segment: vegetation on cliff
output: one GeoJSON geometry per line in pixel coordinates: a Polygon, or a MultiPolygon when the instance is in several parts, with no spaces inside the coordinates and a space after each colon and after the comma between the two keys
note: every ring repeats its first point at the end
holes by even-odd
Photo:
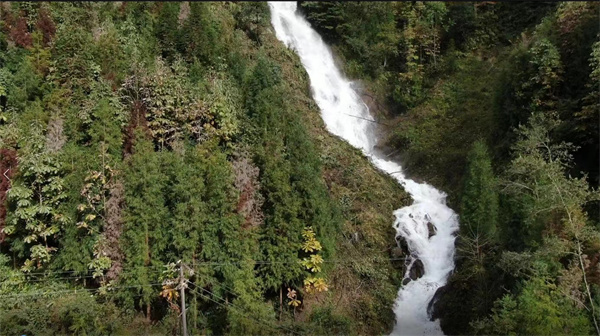
{"type": "Polygon", "coordinates": [[[0,334],[180,334],[179,266],[185,265],[188,332],[195,334],[273,334],[386,333],[394,323],[392,308],[402,269],[390,256],[393,247],[392,210],[409,201],[401,189],[387,177],[374,169],[358,151],[326,132],[310,93],[306,74],[297,57],[277,40],[271,30],[267,3],[130,2],[1,3],[0,32],[0,334]]]}
{"type": "Polygon", "coordinates": [[[387,103],[387,109],[378,115],[382,123],[389,125],[387,138],[382,145],[398,152],[410,175],[422,178],[448,192],[451,205],[460,213],[461,228],[457,242],[457,266],[446,287],[436,297],[434,316],[441,318],[444,331],[449,334],[600,334],[600,222],[598,185],[599,181],[599,91],[600,5],[590,2],[536,3],[482,2],[471,3],[401,2],[376,3],[302,2],[301,6],[308,19],[332,45],[350,77],[361,79],[368,90],[387,103]]]}

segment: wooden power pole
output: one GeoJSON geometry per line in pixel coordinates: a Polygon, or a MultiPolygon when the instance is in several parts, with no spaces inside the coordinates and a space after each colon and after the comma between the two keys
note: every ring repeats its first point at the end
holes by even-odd
{"type": "Polygon", "coordinates": [[[185,283],[183,267],[183,263],[181,261],[180,264],[180,268],[179,266],[180,274],[179,278],[180,282],[180,294],[181,298],[182,316],[182,326],[183,336],[188,336],[187,331],[186,313],[185,298],[185,283]]]}

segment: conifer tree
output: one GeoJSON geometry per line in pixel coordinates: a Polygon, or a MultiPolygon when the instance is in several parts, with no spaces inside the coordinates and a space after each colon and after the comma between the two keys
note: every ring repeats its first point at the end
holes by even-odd
{"type": "MultiPolygon", "coordinates": [[[[146,139],[138,132],[133,154],[128,161],[124,176],[125,188],[125,199],[126,207],[124,217],[124,227],[121,242],[121,247],[125,255],[124,267],[131,271],[122,277],[122,283],[127,284],[145,286],[128,292],[141,294],[140,305],[146,307],[147,318],[150,318],[152,300],[156,296],[150,284],[157,281],[157,271],[165,264],[162,259],[165,250],[171,240],[171,233],[167,224],[169,220],[169,213],[166,206],[163,192],[167,178],[161,168],[161,152],[154,152],[152,143],[146,139]]],[[[133,305],[133,297],[127,297],[128,301],[133,305]]]]}
{"type": "Polygon", "coordinates": [[[486,145],[481,141],[477,141],[473,146],[468,157],[468,163],[460,210],[461,224],[461,230],[462,234],[474,238],[479,237],[489,240],[494,240],[496,235],[498,216],[498,196],[495,179],[492,169],[491,162],[486,145]]]}

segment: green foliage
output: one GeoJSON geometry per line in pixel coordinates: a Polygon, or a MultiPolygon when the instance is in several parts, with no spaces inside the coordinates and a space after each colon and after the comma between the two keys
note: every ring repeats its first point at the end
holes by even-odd
{"type": "MultiPolygon", "coordinates": [[[[283,49],[270,30],[266,3],[241,3],[237,4],[171,3],[56,3],[12,7],[24,10],[26,29],[0,36],[0,106],[0,144],[8,150],[16,149],[20,170],[9,177],[7,237],[0,251],[12,254],[11,264],[28,271],[37,265],[38,271],[25,274],[8,266],[8,260],[2,253],[1,333],[53,334],[174,333],[178,306],[160,296],[161,268],[180,259],[195,271],[187,276],[193,284],[187,294],[189,328],[195,333],[265,334],[264,322],[275,335],[280,331],[270,299],[271,291],[288,282],[300,287],[307,271],[298,262],[302,255],[302,229],[313,226],[312,252],[321,249],[323,258],[332,256],[339,222],[322,177],[319,153],[306,129],[306,117],[285,96],[306,98],[305,92],[290,89],[299,83],[287,83],[282,70],[288,62],[273,61],[271,52],[283,49]],[[249,194],[258,200],[269,197],[270,203],[257,202],[252,210],[256,220],[249,226],[243,206],[249,194]],[[257,163],[240,165],[232,170],[232,154],[249,150],[257,163]],[[196,291],[207,289],[226,302],[225,309],[196,291]],[[237,190],[238,180],[251,177],[253,191],[237,190]],[[275,261],[257,268],[255,261],[275,261]],[[257,44],[267,45],[259,53],[257,44]]],[[[311,285],[324,290],[323,278],[311,278],[311,285]]]]}
{"type": "Polygon", "coordinates": [[[62,227],[69,220],[60,212],[59,207],[65,198],[63,185],[61,164],[57,156],[46,147],[43,127],[39,122],[31,125],[28,131],[28,136],[23,140],[19,163],[19,174],[7,194],[11,211],[11,215],[8,220],[9,224],[4,230],[6,234],[21,238],[22,242],[17,239],[13,240],[13,246],[21,255],[27,258],[24,264],[24,270],[30,271],[34,268],[39,268],[49,263],[52,255],[56,248],[56,238],[62,227]]]}
{"type": "Polygon", "coordinates": [[[54,279],[44,279],[47,281],[30,282],[26,281],[25,274],[8,266],[9,259],[5,254],[0,254],[0,294],[3,298],[0,304],[0,331],[4,334],[34,334],[38,335],[71,334],[101,335],[116,332],[123,316],[115,305],[108,303],[97,303],[95,296],[84,290],[78,292],[54,279]]]}
{"type": "Polygon", "coordinates": [[[501,334],[506,335],[529,334],[535,335],[559,333],[564,334],[591,334],[592,326],[581,310],[577,309],[571,300],[558,291],[555,285],[542,278],[535,278],[525,283],[521,293],[516,298],[507,295],[498,301],[490,319],[475,323],[475,329],[482,334],[501,334]]]}
{"type": "Polygon", "coordinates": [[[190,10],[189,17],[185,22],[183,26],[183,32],[181,36],[183,46],[186,54],[197,59],[206,64],[213,64],[220,63],[220,59],[223,59],[225,46],[222,36],[223,28],[215,15],[210,15],[217,10],[218,4],[212,3],[190,2],[190,10]]]}
{"type": "Polygon", "coordinates": [[[239,131],[239,116],[241,108],[241,99],[239,91],[231,80],[225,74],[212,71],[207,72],[202,80],[208,87],[208,92],[204,92],[197,84],[190,81],[187,65],[179,58],[174,61],[172,66],[168,66],[161,58],[157,58],[154,65],[154,71],[140,78],[136,76],[131,77],[124,83],[122,90],[128,94],[133,105],[138,104],[143,104],[147,126],[157,148],[171,148],[174,143],[190,139],[196,142],[202,142],[217,136],[224,141],[231,141],[239,131]]]}
{"type": "MultiPolygon", "coordinates": [[[[255,161],[261,172],[260,179],[264,195],[265,223],[262,232],[261,246],[264,260],[298,260],[298,254],[302,246],[302,232],[305,226],[312,226],[319,237],[325,237],[336,228],[338,224],[335,212],[328,198],[323,182],[320,177],[320,162],[314,148],[297,116],[282,99],[282,93],[280,68],[261,55],[248,81],[249,97],[246,103],[250,120],[253,127],[248,133],[253,137],[255,152],[255,161]]],[[[265,287],[276,289],[284,284],[301,280],[302,269],[299,264],[273,264],[260,266],[265,275],[265,287]]],[[[326,256],[333,251],[326,251],[326,256]]],[[[325,249],[330,246],[324,243],[325,249]]]]}
{"type": "Polygon", "coordinates": [[[533,73],[529,77],[531,78],[522,86],[523,90],[533,90],[532,101],[533,106],[530,108],[535,111],[538,108],[543,106],[552,107],[551,103],[554,96],[553,90],[561,79],[562,67],[558,50],[553,46],[551,42],[545,39],[535,42],[528,52],[531,58],[530,62],[533,67],[533,73]]]}
{"type": "MultiPolygon", "coordinates": [[[[506,274],[515,279],[520,279],[525,282],[524,288],[517,287],[513,297],[507,295],[498,300],[491,316],[472,324],[475,331],[485,334],[541,334],[557,332],[571,334],[585,334],[591,332],[592,322],[590,316],[581,309],[581,305],[594,305],[589,288],[581,284],[587,282],[582,246],[590,246],[589,251],[596,250],[597,232],[587,225],[587,216],[582,209],[586,203],[597,198],[597,193],[591,190],[584,179],[565,176],[565,171],[572,162],[571,144],[551,142],[550,133],[559,123],[555,116],[537,113],[530,118],[529,125],[518,129],[519,139],[513,147],[514,158],[508,167],[502,181],[503,191],[508,197],[508,215],[504,216],[503,238],[506,246],[527,247],[528,251],[519,253],[505,250],[496,265],[506,274]],[[565,292],[578,293],[583,302],[576,306],[571,298],[565,296],[565,292]],[[565,268],[562,263],[570,259],[573,266],[565,268]],[[509,225],[516,222],[522,225],[516,228],[509,225]]],[[[466,261],[462,276],[469,270],[470,264],[466,261]]],[[[489,268],[493,265],[491,261],[482,264],[489,268]]],[[[463,252],[464,257],[470,256],[463,252]]],[[[477,286],[483,286],[478,281],[477,286]]]]}
{"type": "Polygon", "coordinates": [[[319,32],[326,41],[331,44],[339,40],[340,36],[336,29],[339,24],[343,23],[342,12],[343,10],[342,3],[338,1],[323,2],[317,1],[300,1],[298,9],[303,12],[311,23],[319,32]]]}
{"type": "Polygon", "coordinates": [[[556,109],[556,91],[561,80],[562,64],[556,47],[547,39],[541,39],[529,45],[529,41],[523,40],[524,46],[520,46],[513,51],[510,57],[509,65],[505,68],[505,72],[502,76],[496,104],[501,114],[501,122],[504,123],[503,127],[510,128],[515,127],[526,122],[532,111],[550,111],[556,109]]]}
{"type": "Polygon", "coordinates": [[[338,315],[334,313],[331,306],[323,306],[325,307],[320,307],[314,310],[313,311],[310,316],[310,322],[315,325],[315,330],[313,331],[317,334],[334,334],[339,335],[343,334],[347,335],[352,333],[351,325],[351,321],[347,317],[338,315]]]}
{"type": "MultiPolygon", "coordinates": [[[[21,3],[3,7],[0,43],[0,145],[8,151],[16,150],[20,170],[9,177],[7,238],[0,246],[0,328],[2,334],[176,334],[179,311],[176,300],[160,297],[164,266],[181,260],[192,269],[187,297],[189,330],[194,334],[281,334],[285,325],[300,333],[387,333],[393,322],[393,305],[400,279],[388,251],[394,247],[390,213],[409,201],[394,182],[375,171],[360,153],[326,133],[308,89],[307,78],[296,56],[277,41],[271,30],[267,3],[57,3],[21,3]],[[278,292],[295,287],[294,307],[283,304],[277,320],[278,292]],[[22,264],[42,267],[36,272],[19,272],[22,264]],[[353,263],[327,263],[336,257],[353,263]]],[[[592,157],[571,152],[592,153],[597,145],[597,103],[598,33],[596,4],[412,3],[301,2],[301,9],[328,41],[351,77],[360,77],[378,101],[387,105],[376,114],[395,116],[388,145],[403,149],[409,170],[450,192],[449,200],[462,215],[458,267],[440,301],[454,313],[454,330],[446,333],[590,333],[591,316],[584,308],[598,307],[598,292],[592,267],[600,249],[595,214],[585,212],[598,200],[581,169],[593,176],[592,157]],[[501,191],[496,189],[495,173],[502,177],[501,191]],[[581,304],[577,306],[563,293],[571,293],[581,304]],[[512,293],[501,299],[504,287],[512,293]]]]}
{"type": "Polygon", "coordinates": [[[156,26],[154,30],[157,39],[161,46],[162,52],[162,56],[167,59],[171,59],[181,47],[179,43],[183,42],[178,35],[180,34],[178,18],[180,10],[180,3],[172,2],[164,2],[160,4],[161,7],[156,22],[156,26]]]}
{"type": "Polygon", "coordinates": [[[121,239],[126,262],[123,266],[135,270],[122,280],[126,283],[146,285],[139,289],[144,305],[151,305],[152,289],[148,284],[156,282],[156,276],[151,276],[149,266],[160,267],[169,260],[160,260],[170,241],[171,232],[164,223],[168,222],[169,214],[162,191],[165,187],[167,181],[165,175],[161,170],[161,153],[154,152],[151,143],[139,136],[124,176],[125,188],[125,200],[127,207],[125,211],[123,233],[121,239]]]}
{"type": "Polygon", "coordinates": [[[480,237],[494,241],[498,218],[498,195],[496,189],[495,178],[492,169],[491,160],[486,145],[482,142],[478,140],[473,146],[467,159],[468,166],[465,178],[465,185],[462,194],[460,211],[461,217],[461,229],[462,233],[471,237],[480,237]]]}
{"type": "MultiPolygon", "coordinates": [[[[350,2],[301,2],[300,7],[308,19],[332,46],[350,77],[360,78],[366,86],[366,93],[388,106],[370,106],[390,126],[385,144],[398,151],[408,173],[424,179],[450,193],[449,201],[461,214],[461,237],[457,240],[459,257],[447,291],[440,299],[442,326],[448,334],[472,333],[467,322],[484,318],[502,294],[501,287],[520,294],[519,284],[533,277],[543,277],[558,286],[557,293],[576,293],[590,312],[593,299],[589,289],[581,283],[594,270],[586,261],[590,254],[597,258],[597,208],[597,192],[589,187],[597,185],[597,67],[598,5],[594,3],[434,3],[359,4],[350,2]],[[379,41],[386,41],[384,49],[376,47],[379,41]],[[501,177],[496,184],[495,174],[501,177]]],[[[497,321],[500,333],[533,333],[532,329],[509,326],[510,318],[497,321]]],[[[576,326],[580,322],[560,322],[554,327],[589,332],[576,326]]],[[[326,156],[326,165],[335,166],[336,161],[326,156]]],[[[579,314],[589,321],[592,314],[579,314]]],[[[345,211],[349,200],[343,199],[345,211]]]]}
{"type": "Polygon", "coordinates": [[[59,81],[59,83],[64,84],[75,93],[76,97],[90,92],[90,87],[93,81],[98,78],[101,70],[99,66],[94,60],[93,49],[89,47],[93,44],[93,38],[91,33],[82,27],[76,26],[69,26],[64,24],[58,26],[56,39],[53,45],[51,65],[49,76],[59,81]]]}
{"type": "Polygon", "coordinates": [[[413,107],[423,100],[427,88],[426,75],[428,68],[436,68],[441,49],[441,34],[448,29],[446,4],[430,2],[406,3],[399,2],[377,3],[343,2],[320,3],[308,1],[301,3],[302,9],[311,23],[320,31],[329,42],[334,44],[346,61],[345,67],[350,76],[366,77],[377,81],[385,98],[401,111],[413,107]]]}
{"type": "Polygon", "coordinates": [[[557,224],[554,211],[573,206],[579,207],[598,196],[589,189],[585,178],[568,178],[564,176],[565,169],[569,167],[572,162],[572,155],[573,145],[566,143],[553,143],[549,135],[552,129],[556,128],[559,122],[553,117],[538,113],[531,116],[530,127],[523,126],[519,129],[520,137],[514,148],[515,157],[506,172],[505,191],[514,197],[515,205],[521,213],[523,225],[521,233],[522,238],[529,244],[534,244],[541,239],[541,231],[546,227],[552,224],[557,224]],[[561,190],[567,191],[568,195],[560,195],[561,190]]]}
{"type": "Polygon", "coordinates": [[[90,140],[90,144],[102,153],[110,156],[113,160],[120,157],[123,141],[121,132],[121,128],[124,123],[124,115],[122,105],[110,97],[108,98],[100,98],[92,113],[88,132],[90,140]]]}
{"type": "Polygon", "coordinates": [[[237,28],[245,32],[250,39],[255,41],[260,42],[261,36],[264,32],[264,28],[269,26],[269,19],[270,15],[267,2],[240,2],[235,5],[240,6],[234,10],[234,16],[237,28]]]}
{"type": "Polygon", "coordinates": [[[130,59],[126,57],[124,44],[121,42],[124,38],[120,33],[119,28],[109,16],[98,27],[94,29],[94,57],[101,70],[100,74],[105,79],[111,81],[115,84],[121,82],[128,68],[130,59]]]}
{"type": "Polygon", "coordinates": [[[439,82],[425,102],[394,122],[387,142],[395,148],[402,149],[405,155],[403,164],[409,173],[419,175],[448,192],[452,201],[459,200],[458,194],[464,185],[463,179],[467,168],[467,157],[473,143],[480,139],[488,143],[493,143],[493,137],[498,128],[493,112],[491,99],[493,96],[489,86],[495,84],[496,74],[489,72],[489,68],[494,65],[473,56],[461,56],[458,52],[455,59],[450,58],[440,61],[446,64],[454,62],[457,72],[439,82]]]}
{"type": "Polygon", "coordinates": [[[31,62],[31,61],[24,59],[16,66],[16,71],[10,74],[4,72],[5,81],[9,83],[5,88],[7,100],[7,105],[21,112],[25,107],[27,102],[39,97],[42,90],[42,84],[41,79],[35,70],[31,62]]]}
{"type": "Polygon", "coordinates": [[[356,60],[364,70],[364,73],[374,76],[383,68],[387,65],[388,59],[391,61],[398,53],[396,46],[401,38],[395,29],[395,22],[394,18],[395,12],[393,5],[389,3],[377,2],[366,3],[354,2],[349,2],[343,8],[342,14],[340,19],[341,23],[336,28],[336,32],[341,38],[349,57],[356,60]]]}
{"type": "MultiPolygon", "coordinates": [[[[8,334],[21,334],[54,335],[55,333],[70,334],[102,335],[115,332],[121,323],[121,318],[116,307],[111,304],[101,304],[96,302],[94,298],[84,292],[78,294],[61,295],[51,294],[38,298],[28,299],[24,302],[17,303],[12,309],[3,311],[1,315],[1,332],[8,334]],[[51,305],[46,304],[49,300],[53,301],[51,305]]],[[[27,291],[22,293],[26,295],[27,291]]]]}

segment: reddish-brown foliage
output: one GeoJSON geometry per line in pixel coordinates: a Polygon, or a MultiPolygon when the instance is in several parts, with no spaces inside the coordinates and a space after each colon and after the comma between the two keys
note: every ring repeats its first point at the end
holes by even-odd
{"type": "Polygon", "coordinates": [[[123,222],[121,213],[124,206],[124,185],[118,180],[111,184],[110,191],[110,197],[106,203],[105,207],[106,223],[102,234],[104,239],[107,243],[103,252],[112,261],[111,266],[106,275],[109,281],[117,278],[122,269],[123,255],[119,245],[119,239],[122,232],[122,224],[123,222]]]}
{"type": "Polygon", "coordinates": [[[10,179],[14,174],[17,167],[17,153],[15,150],[2,148],[0,151],[0,244],[5,240],[5,235],[2,231],[5,225],[6,211],[6,193],[10,186],[10,179]]]}
{"type": "Polygon", "coordinates": [[[126,12],[127,4],[127,2],[123,1],[120,6],[119,11],[122,16],[124,16],[126,12]]]}
{"type": "Polygon", "coordinates": [[[262,223],[264,216],[262,209],[263,200],[259,191],[260,185],[258,180],[259,174],[259,168],[253,165],[251,161],[245,157],[237,158],[233,163],[233,168],[235,176],[234,186],[241,192],[236,209],[237,212],[244,216],[245,222],[243,227],[254,227],[259,225],[262,223]]]}
{"type": "Polygon", "coordinates": [[[56,28],[54,23],[49,13],[46,9],[40,10],[36,24],[36,28],[42,33],[43,37],[43,45],[46,46],[50,43],[56,32],[56,28]]]}
{"type": "Polygon", "coordinates": [[[111,88],[113,92],[116,92],[117,91],[119,87],[117,82],[117,78],[115,72],[111,70],[109,70],[104,76],[105,79],[111,83],[111,88]]]}
{"type": "Polygon", "coordinates": [[[596,284],[600,283],[600,255],[599,253],[595,253],[588,257],[589,259],[588,267],[586,271],[586,273],[588,277],[588,281],[596,284]]]}
{"type": "Polygon", "coordinates": [[[146,108],[141,100],[135,100],[132,105],[132,110],[130,120],[128,125],[126,129],[124,150],[126,156],[133,152],[133,148],[135,141],[135,133],[136,129],[140,128],[148,137],[152,137],[150,131],[146,117],[146,108]]]}
{"type": "Polygon", "coordinates": [[[9,38],[17,45],[24,48],[31,47],[33,43],[31,35],[28,28],[27,20],[25,16],[21,15],[15,19],[13,18],[8,22],[9,26],[9,38]]]}

